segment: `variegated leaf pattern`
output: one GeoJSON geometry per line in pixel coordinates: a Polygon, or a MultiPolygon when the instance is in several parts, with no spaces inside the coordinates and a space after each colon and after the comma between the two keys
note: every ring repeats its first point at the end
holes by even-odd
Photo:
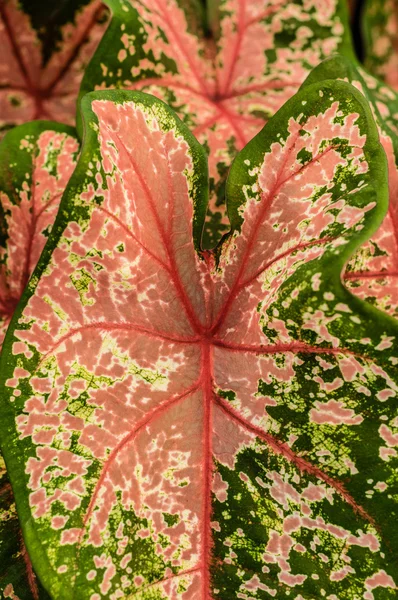
{"type": "Polygon", "coordinates": [[[382,79],[394,88],[398,89],[398,4],[396,0],[366,0],[363,12],[363,26],[365,46],[365,64],[369,71],[382,79]]]}
{"type": "Polygon", "coordinates": [[[31,562],[23,541],[11,487],[3,459],[0,456],[0,597],[5,599],[18,600],[47,600],[50,598],[34,574],[31,562]]]}
{"type": "Polygon", "coordinates": [[[0,346],[11,318],[47,240],[58,209],[61,197],[75,167],[79,145],[73,128],[55,123],[43,121],[21,125],[8,132],[0,144],[0,321],[0,346]]]}
{"type": "Polygon", "coordinates": [[[2,443],[33,565],[53,598],[98,600],[124,598],[187,600],[250,598],[395,598],[397,557],[397,414],[396,407],[398,348],[396,322],[345,291],[339,275],[350,254],[378,227],[387,208],[387,164],[368,105],[360,93],[347,83],[329,81],[307,87],[288,102],[237,158],[229,176],[227,192],[232,230],[216,254],[198,251],[208,198],[205,150],[163,102],[139,92],[111,91],[90,93],[82,101],[86,135],[78,166],[68,185],[49,242],[6,337],[1,367],[2,443]]]}
{"type": "Polygon", "coordinates": [[[2,64],[0,70],[0,128],[5,129],[35,119],[52,119],[74,125],[78,91],[83,73],[105,29],[107,17],[107,8],[98,0],[73,0],[63,1],[41,0],[35,3],[28,0],[0,0],[0,44],[2,64]]]}
{"type": "Polygon", "coordinates": [[[338,51],[352,55],[348,31],[347,10],[344,0],[317,0],[285,2],[281,0],[222,0],[209,3],[208,19],[199,0],[147,0],[143,2],[128,0],[106,0],[113,14],[112,22],[86,71],[82,84],[81,94],[97,89],[116,87],[142,90],[161,98],[174,109],[208,151],[210,178],[210,207],[203,242],[206,248],[213,247],[228,226],[225,210],[225,183],[229,167],[234,157],[286,100],[294,94],[312,68],[325,58],[338,51]]]}
{"type": "MultiPolygon", "coordinates": [[[[0,246],[0,341],[1,345],[10,320],[50,233],[63,192],[76,164],[78,145],[74,130],[70,127],[48,122],[36,122],[20,126],[7,133],[0,145],[0,207],[1,213],[0,246]]],[[[0,456],[0,497],[2,503],[0,517],[1,528],[0,537],[0,587],[1,597],[24,600],[44,599],[48,597],[37,581],[24,545],[11,489],[3,462],[0,456]]]]}
{"type": "Polygon", "coordinates": [[[349,263],[344,276],[345,283],[352,292],[395,317],[398,317],[398,129],[396,120],[398,115],[398,96],[393,90],[370,75],[359,66],[350,62],[343,57],[337,57],[326,60],[313,71],[306,82],[310,84],[321,79],[342,79],[350,82],[363,93],[369,102],[379,129],[380,139],[386,153],[389,167],[389,209],[382,225],[368,243],[362,246],[349,263]]]}

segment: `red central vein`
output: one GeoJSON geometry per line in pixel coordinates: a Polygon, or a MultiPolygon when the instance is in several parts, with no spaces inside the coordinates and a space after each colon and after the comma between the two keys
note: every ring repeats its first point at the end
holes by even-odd
{"type": "Polygon", "coordinates": [[[131,165],[136,175],[140,185],[146,197],[152,214],[154,218],[163,243],[164,248],[168,257],[170,265],[170,274],[174,284],[177,293],[183,305],[191,325],[196,333],[200,333],[203,329],[202,325],[197,318],[195,312],[183,286],[180,278],[174,255],[170,248],[169,241],[155,206],[149,187],[133,157],[118,134],[107,128],[111,137],[116,137],[122,148],[126,154],[131,165]]]}
{"type": "Polygon", "coordinates": [[[202,539],[202,557],[201,561],[203,574],[202,575],[202,598],[203,600],[209,596],[210,584],[210,558],[212,545],[211,526],[211,504],[213,465],[212,462],[212,408],[213,386],[213,350],[209,341],[205,340],[202,344],[202,365],[201,374],[203,390],[203,409],[204,413],[203,418],[203,476],[204,480],[203,489],[203,516],[202,539]]]}
{"type": "Polygon", "coordinates": [[[222,398],[215,396],[215,402],[228,417],[232,419],[245,429],[266,442],[269,447],[277,454],[281,455],[296,466],[302,472],[306,472],[318,478],[337,491],[342,498],[363,518],[375,526],[374,519],[366,512],[364,508],[357,504],[353,497],[347,492],[342,484],[325,473],[320,469],[298,455],[285,443],[279,440],[259,427],[253,425],[244,418],[236,411],[222,398]]]}

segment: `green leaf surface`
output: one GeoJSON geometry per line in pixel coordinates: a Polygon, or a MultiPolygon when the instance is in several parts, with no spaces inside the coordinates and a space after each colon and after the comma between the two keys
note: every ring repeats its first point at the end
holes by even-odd
{"type": "Polygon", "coordinates": [[[83,72],[93,53],[105,29],[108,11],[99,0],[43,0],[38,1],[24,0],[3,0],[0,4],[0,40],[2,66],[0,72],[0,130],[35,119],[50,119],[74,125],[76,101],[83,72]]]}
{"type": "Polygon", "coordinates": [[[210,202],[203,242],[206,248],[214,247],[220,236],[229,229],[225,209],[225,184],[231,162],[236,155],[283,103],[295,93],[311,69],[325,58],[338,51],[353,57],[350,38],[346,4],[344,0],[314,0],[304,3],[298,0],[287,3],[277,0],[262,2],[255,0],[222,0],[208,3],[207,16],[199,0],[148,0],[141,2],[126,0],[106,0],[112,12],[112,21],[85,73],[81,88],[81,97],[92,90],[109,88],[138,89],[157,96],[171,106],[204,146],[208,154],[210,181],[210,202]]]}
{"type": "Polygon", "coordinates": [[[386,152],[389,168],[389,209],[382,225],[368,243],[364,245],[348,264],[344,277],[345,283],[353,293],[395,317],[398,317],[398,131],[396,119],[398,112],[398,95],[388,86],[367,73],[362,67],[342,57],[337,57],[326,60],[314,69],[304,85],[323,79],[339,79],[351,82],[366,98],[370,105],[379,130],[381,142],[386,152]]]}
{"type": "Polygon", "coordinates": [[[327,80],[307,86],[289,101],[235,159],[226,187],[232,231],[214,253],[199,251],[207,199],[207,172],[204,150],[172,111],[159,100],[136,91],[94,92],[83,98],[84,136],[81,157],[67,188],[51,236],[6,336],[1,364],[2,444],[33,564],[51,597],[78,600],[121,598],[190,600],[275,597],[284,598],[393,599],[396,593],[397,553],[397,399],[398,327],[396,321],[351,295],[342,285],[340,275],[349,257],[374,233],[387,211],[387,163],[367,101],[349,83],[327,80]]]}

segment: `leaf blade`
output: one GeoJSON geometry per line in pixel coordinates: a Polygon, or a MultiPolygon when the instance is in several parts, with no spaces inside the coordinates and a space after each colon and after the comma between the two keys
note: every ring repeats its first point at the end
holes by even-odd
{"type": "MultiPolygon", "coordinates": [[[[115,200],[115,182],[126,182],[121,208],[131,207],[120,219],[142,242],[154,228],[139,219],[149,211],[134,162],[147,177],[155,163],[159,182],[144,179],[152,191],[167,188],[167,174],[159,162],[165,143],[174,153],[172,185],[186,204],[171,238],[172,248],[186,247],[186,228],[194,232],[196,207],[200,212],[202,225],[206,193],[203,151],[179,120],[160,101],[137,92],[96,92],[86,98],[88,135],[92,143],[84,146],[78,167],[68,187],[49,244],[36,272],[37,281],[27,292],[6,341],[15,354],[13,365],[2,362],[2,392],[8,430],[2,429],[2,443],[11,469],[21,513],[26,516],[25,533],[38,573],[54,597],[67,587],[69,596],[82,599],[127,592],[141,597],[226,598],[255,590],[288,593],[294,582],[298,593],[311,593],[323,565],[310,548],[324,531],[323,551],[343,538],[350,548],[337,547],[338,571],[330,567],[327,592],[346,596],[352,582],[364,593],[384,584],[390,597],[394,592],[392,555],[372,521],[388,531],[397,506],[385,496],[375,504],[365,493],[363,461],[379,464],[392,491],[392,446],[378,458],[379,443],[366,446],[365,439],[395,440],[394,417],[380,425],[380,416],[394,413],[396,386],[391,358],[396,352],[396,323],[347,293],[340,283],[339,273],[348,254],[375,228],[386,207],[386,164],[371,116],[361,96],[345,82],[322,82],[313,87],[306,117],[320,124],[326,141],[333,118],[342,162],[367,179],[369,193],[352,188],[346,207],[368,206],[369,212],[357,222],[338,204],[333,218],[341,218],[340,236],[347,239],[346,248],[335,247],[322,257],[309,255],[277,282],[277,289],[251,290],[258,302],[269,300],[260,318],[252,297],[246,302],[246,332],[235,327],[236,347],[232,347],[229,329],[215,331],[219,298],[228,303],[228,296],[214,285],[223,274],[207,252],[202,259],[194,237],[189,243],[189,253],[196,258],[187,271],[177,270],[195,311],[197,322],[190,327],[175,282],[163,283],[157,258],[163,259],[161,238],[150,241],[157,280],[148,265],[148,253],[119,226],[115,237],[112,221],[97,209],[115,200]],[[282,518],[295,517],[296,508],[283,499],[294,483],[293,499],[305,493],[300,527],[289,532],[306,551],[296,550],[290,568],[275,558],[282,518]],[[231,521],[224,512],[251,493],[260,520],[246,519],[248,543],[261,546],[255,557],[239,541],[239,527],[230,538],[231,521]],[[331,438],[334,452],[344,436],[351,445],[327,464],[316,454],[331,438]],[[140,117],[151,149],[143,150],[128,132],[127,110],[133,132],[140,117]],[[382,407],[369,416],[362,397],[367,384],[371,388],[369,404],[380,391],[382,407]],[[119,243],[123,243],[128,268],[126,294],[119,294],[123,263],[119,243]],[[282,327],[263,317],[275,308],[290,337],[284,344],[282,327]],[[128,141],[133,163],[115,137],[115,131],[128,141]],[[57,553],[45,553],[40,546],[49,536],[57,553]],[[133,292],[141,284],[140,292],[152,290],[151,303],[133,292]],[[157,298],[170,299],[159,320],[157,298]],[[244,336],[255,332],[259,344],[250,348],[244,336]],[[346,556],[357,571],[340,572],[346,556]],[[268,490],[265,505],[255,486],[268,490]],[[263,468],[265,488],[255,480],[263,468]],[[22,395],[6,402],[17,386],[22,395]],[[189,292],[201,283],[203,296],[189,292]],[[184,151],[182,158],[175,149],[176,139],[184,151]],[[234,495],[224,507],[228,489],[234,495]],[[55,272],[60,292],[52,283],[55,272]],[[13,457],[10,449],[15,443],[18,449],[13,457]],[[351,481],[342,481],[350,471],[351,481]]],[[[299,116],[308,93],[303,91],[269,123],[263,136],[253,141],[251,158],[264,155],[287,130],[290,111],[299,116]]],[[[238,191],[249,175],[245,152],[230,173],[238,191]]],[[[234,198],[233,226],[245,240],[238,199],[234,198]]],[[[167,221],[167,204],[159,193],[157,208],[161,222],[167,221]]],[[[238,250],[232,286],[242,263],[238,250]]],[[[302,136],[310,150],[315,135],[302,136]]],[[[336,160],[321,168],[336,170],[336,160]]]]}

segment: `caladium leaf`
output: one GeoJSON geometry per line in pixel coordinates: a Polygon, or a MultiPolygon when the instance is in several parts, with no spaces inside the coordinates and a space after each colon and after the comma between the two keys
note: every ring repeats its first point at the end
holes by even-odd
{"type": "Polygon", "coordinates": [[[395,0],[367,0],[364,7],[363,14],[363,27],[365,46],[365,64],[369,71],[383,80],[394,88],[398,88],[398,17],[397,4],[395,0]]]}
{"type": "Polygon", "coordinates": [[[396,494],[396,366],[398,355],[396,322],[346,292],[339,275],[348,257],[379,225],[387,207],[387,165],[367,102],[348,83],[331,81],[309,86],[290,100],[234,161],[227,189],[232,232],[215,254],[198,250],[208,197],[205,151],[165,104],[140,92],[107,91],[88,94],[82,104],[86,133],[79,163],[69,183],[49,241],[8,332],[1,364],[2,443],[34,567],[53,598],[91,599],[129,597],[182,599],[294,597],[367,598],[396,595],[397,519],[396,494]]]}
{"type": "Polygon", "coordinates": [[[2,54],[2,66],[0,72],[0,127],[5,128],[35,119],[51,119],[73,124],[75,119],[76,101],[79,88],[84,69],[91,57],[105,29],[108,12],[99,0],[68,0],[32,2],[28,0],[3,0],[0,4],[0,46],[2,54]]]}
{"type": "Polygon", "coordinates": [[[141,2],[126,0],[106,0],[112,12],[112,21],[85,73],[81,89],[81,95],[96,89],[119,87],[126,89],[139,89],[157,96],[170,105],[190,128],[209,153],[210,188],[210,208],[203,243],[211,248],[228,227],[225,209],[225,183],[229,167],[236,153],[263,127],[264,123],[296,91],[312,68],[338,50],[352,57],[346,3],[342,0],[313,0],[304,3],[298,0],[287,3],[280,0],[222,0],[209,3],[209,15],[207,19],[199,0],[148,0],[141,2]]]}
{"type": "Polygon", "coordinates": [[[335,57],[325,61],[310,74],[305,85],[324,79],[342,79],[350,82],[364,94],[369,102],[379,129],[381,143],[386,151],[389,168],[389,210],[381,226],[369,242],[362,247],[349,263],[344,276],[346,284],[354,293],[394,316],[398,318],[398,128],[396,122],[398,111],[398,96],[393,90],[364,71],[361,67],[342,57],[335,57]]]}
{"type": "MultiPolygon", "coordinates": [[[[1,345],[11,317],[48,238],[64,190],[76,164],[78,144],[74,130],[70,127],[51,122],[35,122],[16,127],[5,136],[0,145],[0,208],[1,212],[0,263],[0,341],[1,345]]],[[[1,502],[0,525],[0,588],[4,598],[18,598],[22,600],[44,599],[48,597],[37,581],[24,545],[11,489],[3,462],[0,456],[0,498],[1,502]]]]}
{"type": "Polygon", "coordinates": [[[8,478],[3,459],[0,457],[0,598],[27,600],[46,600],[50,598],[34,574],[30,559],[24,544],[18,519],[10,482],[8,478]]]}
{"type": "Polygon", "coordinates": [[[0,346],[13,313],[47,240],[58,209],[60,200],[70,177],[75,167],[79,145],[73,128],[53,122],[42,121],[21,125],[8,132],[0,145],[0,200],[1,222],[0,253],[0,346]]]}

